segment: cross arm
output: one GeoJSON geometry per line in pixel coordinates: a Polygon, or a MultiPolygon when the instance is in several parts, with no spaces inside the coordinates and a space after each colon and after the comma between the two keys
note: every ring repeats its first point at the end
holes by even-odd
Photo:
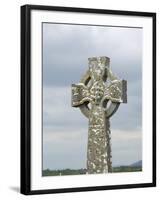
{"type": "Polygon", "coordinates": [[[86,102],[88,102],[92,101],[88,87],[83,84],[84,83],[81,83],[77,84],[72,84],[72,107],[78,107],[86,102]]]}
{"type": "Polygon", "coordinates": [[[103,100],[108,99],[106,100],[110,100],[115,103],[127,103],[127,82],[126,80],[122,80],[114,79],[115,80],[111,81],[109,86],[107,86],[105,92],[103,100]]]}

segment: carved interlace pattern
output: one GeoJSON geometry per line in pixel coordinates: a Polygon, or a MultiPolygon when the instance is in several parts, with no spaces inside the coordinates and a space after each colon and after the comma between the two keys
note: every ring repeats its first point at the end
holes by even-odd
{"type": "Polygon", "coordinates": [[[110,139],[110,135],[109,120],[105,118],[105,114],[103,109],[101,106],[97,105],[93,105],[90,112],[89,123],[89,132],[88,143],[87,162],[87,171],[92,174],[95,173],[106,173],[110,171],[111,173],[111,158],[110,139]]]}

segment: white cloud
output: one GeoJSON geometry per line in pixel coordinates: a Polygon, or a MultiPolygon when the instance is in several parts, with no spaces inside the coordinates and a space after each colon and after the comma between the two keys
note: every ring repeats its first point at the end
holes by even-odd
{"type": "Polygon", "coordinates": [[[63,144],[63,143],[68,142],[68,141],[72,143],[74,141],[80,141],[78,140],[83,139],[85,138],[86,140],[87,129],[83,128],[77,130],[73,129],[75,128],[65,129],[65,126],[64,128],[60,128],[55,130],[51,129],[48,129],[50,128],[44,130],[45,132],[44,140],[42,140],[46,143],[51,143],[51,144],[55,142],[59,142],[63,144]]]}
{"type": "MultiPolygon", "coordinates": [[[[45,136],[43,142],[44,157],[49,155],[49,159],[44,158],[44,168],[47,168],[47,166],[52,169],[59,168],[85,168],[86,166],[87,152],[88,130],[89,129],[83,128],[76,130],[72,128],[66,131],[64,127],[60,129],[55,131],[49,130],[51,129],[46,130],[45,136]],[[70,161],[70,157],[72,157],[72,164],[70,161]]],[[[111,130],[111,139],[112,153],[113,159],[112,157],[113,166],[120,165],[130,164],[138,160],[142,159],[142,135],[141,131],[130,131],[132,132],[127,131],[111,130]]]]}
{"type": "Polygon", "coordinates": [[[111,131],[112,136],[112,140],[116,141],[114,142],[118,141],[119,142],[123,141],[127,142],[125,141],[141,140],[142,138],[142,132],[140,131],[131,131],[133,130],[129,131],[123,130],[117,130],[115,129],[111,131]]]}

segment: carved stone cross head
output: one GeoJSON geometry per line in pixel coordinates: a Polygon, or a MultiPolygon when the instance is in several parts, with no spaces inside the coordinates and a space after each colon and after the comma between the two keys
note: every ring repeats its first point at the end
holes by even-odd
{"type": "Polygon", "coordinates": [[[112,72],[109,65],[110,61],[108,57],[93,57],[88,59],[89,69],[78,84],[72,84],[72,107],[79,107],[82,112],[89,120],[89,135],[88,140],[87,163],[87,173],[99,173],[110,172],[112,171],[111,158],[110,135],[110,128],[109,119],[116,111],[121,103],[127,103],[127,82],[124,80],[119,80],[112,72]]]}

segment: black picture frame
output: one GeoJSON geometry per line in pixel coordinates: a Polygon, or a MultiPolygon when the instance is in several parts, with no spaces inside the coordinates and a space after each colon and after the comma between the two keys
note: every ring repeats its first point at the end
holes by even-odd
{"type": "Polygon", "coordinates": [[[20,189],[21,193],[26,195],[41,194],[57,193],[74,192],[88,191],[99,190],[124,189],[130,188],[151,187],[156,187],[156,13],[146,12],[129,11],[113,10],[96,9],[84,8],[62,7],[53,6],[35,5],[25,5],[21,7],[21,174],[20,189]],[[152,109],[153,109],[152,113],[153,133],[152,131],[153,144],[152,155],[153,159],[152,168],[153,169],[152,176],[152,183],[131,184],[121,185],[98,186],[90,187],[81,187],[75,188],[73,184],[73,188],[66,188],[43,190],[31,190],[31,41],[31,10],[59,11],[68,12],[73,12],[99,14],[115,15],[130,16],[134,16],[151,17],[153,21],[152,33],[153,35],[152,42],[153,54],[152,52],[153,60],[152,67],[153,89],[152,98],[153,102],[152,109]]]}

